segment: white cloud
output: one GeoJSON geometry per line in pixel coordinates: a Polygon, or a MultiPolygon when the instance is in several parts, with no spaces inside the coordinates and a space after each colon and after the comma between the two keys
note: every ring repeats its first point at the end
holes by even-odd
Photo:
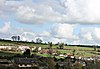
{"type": "Polygon", "coordinates": [[[42,31],[44,32],[40,32],[40,33],[36,35],[40,36],[45,37],[50,37],[51,36],[50,32],[46,31],[42,31]]]}
{"type": "MultiPolygon", "coordinates": [[[[63,42],[69,44],[75,44],[76,46],[76,44],[91,45],[100,45],[99,41],[100,43],[100,35],[99,37],[100,33],[99,32],[100,28],[92,27],[85,27],[81,28],[78,35],[73,34],[75,27],[74,25],[66,24],[54,24],[53,29],[52,27],[51,32],[47,32],[51,35],[47,35],[49,36],[47,37],[43,35],[39,36],[36,37],[41,37],[42,38],[44,42],[49,42],[50,41],[54,43],[63,42]]],[[[45,30],[46,34],[47,34],[47,33],[45,30]]]]}
{"type": "Polygon", "coordinates": [[[58,24],[54,24],[54,25],[52,29],[52,35],[53,33],[54,37],[61,38],[68,38],[71,39],[69,38],[76,39],[75,35],[72,33],[74,33],[75,25],[66,24],[62,24],[60,23],[58,24]]]}
{"type": "Polygon", "coordinates": [[[89,27],[87,28],[81,28],[80,34],[79,35],[79,39],[73,43],[77,42],[79,44],[91,44],[89,45],[94,44],[100,45],[99,41],[100,43],[100,31],[99,33],[100,28],[93,27],[89,27]]]}
{"type": "Polygon", "coordinates": [[[51,8],[53,7],[42,5],[38,5],[38,7],[36,6],[37,7],[24,6],[20,6],[17,11],[16,14],[16,18],[17,16],[16,20],[23,23],[32,24],[42,23],[49,22],[60,22],[61,20],[61,15],[57,12],[56,12],[51,8]]]}
{"type": "Polygon", "coordinates": [[[22,33],[18,34],[16,31],[16,35],[19,35],[20,36],[22,41],[31,41],[35,39],[36,34],[35,33],[31,31],[26,31],[26,33],[24,29],[22,32],[20,31],[22,33]]]}
{"type": "Polygon", "coordinates": [[[0,0],[0,18],[2,18],[4,20],[8,20],[11,18],[9,17],[14,17],[14,19],[17,19],[15,20],[21,23],[31,24],[46,23],[50,22],[53,23],[70,23],[68,24],[72,23],[89,24],[99,24],[100,20],[100,3],[99,5],[100,1],[98,0],[49,0],[39,1],[39,0],[35,2],[31,0],[23,0],[19,1],[13,0],[14,1],[4,0],[0,0]]]}
{"type": "MultiPolygon", "coordinates": [[[[40,3],[33,4],[34,7],[31,8],[35,9],[35,13],[31,15],[35,15],[32,17],[31,19],[30,17],[30,22],[31,24],[33,22],[33,24],[36,23],[40,23],[51,22],[58,23],[56,22],[60,23],[58,22],[64,23],[62,22],[69,23],[75,23],[86,24],[90,24],[94,23],[92,24],[98,23],[99,25],[100,18],[99,11],[100,13],[99,7],[100,9],[100,1],[98,0],[94,1],[96,0],[61,0],[60,4],[59,1],[53,1],[53,0],[51,1],[47,0],[46,2],[46,0],[42,2],[40,0],[40,3]],[[33,19],[32,22],[31,22],[31,20],[33,17],[33,19]],[[53,4],[56,3],[56,5],[53,4]],[[62,7],[63,6],[65,7],[62,7]],[[64,11],[66,12],[63,12],[64,11]]],[[[23,21],[26,19],[22,19],[23,21]]]]}
{"type": "Polygon", "coordinates": [[[9,31],[10,27],[10,22],[5,22],[4,25],[0,30],[1,33],[5,33],[9,31]]]}
{"type": "Polygon", "coordinates": [[[34,20],[35,13],[34,15],[35,10],[33,8],[25,6],[20,6],[17,11],[16,14],[16,20],[20,21],[18,22],[27,23],[33,23],[36,22],[32,20],[34,20]]]}
{"type": "Polygon", "coordinates": [[[95,28],[93,32],[92,31],[92,36],[94,40],[96,43],[100,43],[100,31],[99,33],[100,29],[100,28],[95,28]]]}
{"type": "Polygon", "coordinates": [[[100,1],[100,0],[63,0],[62,5],[63,3],[64,8],[66,9],[66,13],[65,18],[68,19],[64,21],[68,21],[73,23],[77,23],[84,24],[82,23],[86,24],[89,23],[87,24],[94,23],[92,24],[98,23],[99,25],[100,19],[100,8],[99,10],[100,6],[100,3],[99,5],[100,1]]]}
{"type": "Polygon", "coordinates": [[[80,38],[90,41],[88,40],[92,40],[92,34],[93,28],[81,28],[79,36],[80,36],[80,38]]]}
{"type": "Polygon", "coordinates": [[[55,44],[61,41],[60,39],[56,38],[52,38],[47,41],[54,43],[55,44]]]}

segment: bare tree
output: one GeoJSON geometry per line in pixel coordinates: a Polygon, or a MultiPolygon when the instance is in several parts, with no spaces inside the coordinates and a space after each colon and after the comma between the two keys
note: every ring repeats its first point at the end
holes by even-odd
{"type": "Polygon", "coordinates": [[[14,36],[11,37],[14,42],[14,36]]]}
{"type": "Polygon", "coordinates": [[[11,37],[13,41],[16,41],[16,36],[13,36],[11,37]]]}
{"type": "Polygon", "coordinates": [[[20,36],[13,36],[11,37],[13,41],[19,41],[20,40],[20,36]]]}
{"type": "Polygon", "coordinates": [[[42,43],[42,40],[39,38],[37,38],[36,41],[36,43],[42,43]]]}

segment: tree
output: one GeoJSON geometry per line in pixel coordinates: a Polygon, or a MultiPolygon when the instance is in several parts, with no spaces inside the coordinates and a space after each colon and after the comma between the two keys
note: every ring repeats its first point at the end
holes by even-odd
{"type": "Polygon", "coordinates": [[[18,42],[20,40],[20,36],[17,36],[18,42]]]}
{"type": "Polygon", "coordinates": [[[78,62],[74,63],[74,64],[72,69],[82,69],[82,64],[78,62]]]}
{"type": "Polygon", "coordinates": [[[73,53],[73,57],[75,54],[76,50],[74,48],[73,53]]]}
{"type": "Polygon", "coordinates": [[[26,49],[26,51],[22,54],[26,57],[30,57],[30,49],[26,49]]]}
{"type": "Polygon", "coordinates": [[[95,52],[96,50],[96,45],[93,46],[94,50],[95,52]]]}
{"type": "Polygon", "coordinates": [[[37,38],[36,41],[36,43],[42,43],[42,40],[39,38],[37,38]]]}
{"type": "Polygon", "coordinates": [[[52,46],[52,42],[48,42],[49,47],[51,50],[52,46]]]}
{"type": "Polygon", "coordinates": [[[48,63],[49,67],[48,65],[49,69],[55,69],[55,64],[56,64],[53,58],[48,58],[48,63]]]}
{"type": "Polygon", "coordinates": [[[19,41],[20,40],[20,36],[13,36],[11,37],[13,41],[19,41]]]}
{"type": "Polygon", "coordinates": [[[14,42],[14,36],[11,37],[14,42]]]}
{"type": "Polygon", "coordinates": [[[59,45],[60,49],[63,49],[64,47],[64,43],[60,43],[59,45]]]}
{"type": "Polygon", "coordinates": [[[17,41],[17,36],[14,36],[15,41],[17,41]]]}
{"type": "Polygon", "coordinates": [[[34,43],[35,43],[33,39],[31,42],[34,43]]]}
{"type": "Polygon", "coordinates": [[[15,36],[13,36],[11,37],[13,41],[16,41],[17,37],[15,36]]]}

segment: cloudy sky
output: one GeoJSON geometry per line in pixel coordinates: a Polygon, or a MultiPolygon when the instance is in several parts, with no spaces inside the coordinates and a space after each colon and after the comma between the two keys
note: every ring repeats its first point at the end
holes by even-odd
{"type": "Polygon", "coordinates": [[[7,39],[11,39],[11,36],[15,35],[19,35],[21,36],[21,40],[25,41],[27,40],[29,41],[36,40],[36,38],[41,38],[43,41],[44,42],[52,41],[54,43],[63,42],[69,44],[83,44],[96,45],[100,45],[100,0],[0,0],[0,38],[7,39]]]}

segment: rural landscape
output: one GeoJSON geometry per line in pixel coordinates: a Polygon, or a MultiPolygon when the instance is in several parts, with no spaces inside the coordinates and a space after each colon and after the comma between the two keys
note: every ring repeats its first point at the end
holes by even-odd
{"type": "Polygon", "coordinates": [[[36,39],[36,42],[34,42],[20,41],[20,36],[19,39],[16,39],[12,38],[12,40],[13,41],[9,40],[0,39],[0,69],[99,69],[100,67],[100,50],[99,46],[94,46],[96,45],[91,46],[85,45],[69,45],[62,43],[53,44],[52,42],[44,43],[41,42],[43,41],[39,38],[36,39]]]}
{"type": "Polygon", "coordinates": [[[100,0],[0,0],[0,69],[100,69],[100,0]]]}

